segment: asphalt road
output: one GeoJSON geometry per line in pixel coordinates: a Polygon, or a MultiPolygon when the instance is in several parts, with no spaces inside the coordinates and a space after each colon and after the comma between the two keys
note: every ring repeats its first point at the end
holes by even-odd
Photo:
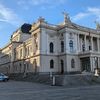
{"type": "Polygon", "coordinates": [[[91,86],[79,87],[70,88],[66,87],[61,87],[61,86],[59,87],[46,85],[34,83],[28,82],[22,82],[14,81],[10,81],[8,82],[0,82],[0,100],[100,100],[100,87],[99,85],[95,86],[91,86]]]}

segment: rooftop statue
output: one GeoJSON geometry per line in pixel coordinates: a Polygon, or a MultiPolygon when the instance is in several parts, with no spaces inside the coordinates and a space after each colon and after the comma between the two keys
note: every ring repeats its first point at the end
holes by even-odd
{"type": "Polygon", "coordinates": [[[100,30],[100,23],[96,21],[95,20],[96,25],[96,29],[99,30],[100,30]]]}
{"type": "Polygon", "coordinates": [[[38,21],[43,22],[44,22],[45,19],[44,18],[40,16],[38,20],[38,21]]]}
{"type": "Polygon", "coordinates": [[[64,12],[62,12],[64,16],[64,22],[66,23],[70,22],[70,18],[68,13],[64,12]]]}

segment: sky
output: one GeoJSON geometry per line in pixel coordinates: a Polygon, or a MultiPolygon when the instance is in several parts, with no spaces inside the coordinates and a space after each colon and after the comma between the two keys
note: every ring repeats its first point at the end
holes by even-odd
{"type": "Polygon", "coordinates": [[[82,26],[93,28],[97,27],[95,22],[99,22],[100,24],[100,0],[0,0],[0,48],[4,47],[10,40],[10,38],[14,31],[15,31],[24,23],[29,23],[31,24],[35,22],[41,16],[49,23],[53,24],[57,24],[62,23],[64,19],[63,16],[62,12],[65,12],[69,14],[71,21],[82,26]]]}

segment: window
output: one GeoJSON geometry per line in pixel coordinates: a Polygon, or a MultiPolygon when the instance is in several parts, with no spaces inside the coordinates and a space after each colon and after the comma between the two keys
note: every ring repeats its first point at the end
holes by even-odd
{"type": "Polygon", "coordinates": [[[65,73],[64,72],[64,62],[65,61],[61,60],[61,74],[65,73]]]}
{"type": "Polygon", "coordinates": [[[64,52],[64,41],[61,41],[61,52],[64,52]]]}
{"type": "Polygon", "coordinates": [[[16,49],[14,47],[14,61],[16,58],[16,49]]]}
{"type": "Polygon", "coordinates": [[[83,42],[82,47],[82,51],[85,51],[85,44],[83,42]]]}
{"type": "Polygon", "coordinates": [[[22,49],[20,49],[20,59],[22,56],[22,49]]]}
{"type": "Polygon", "coordinates": [[[85,49],[85,41],[83,36],[82,41],[82,50],[84,53],[85,49]]]}
{"type": "Polygon", "coordinates": [[[60,39],[64,39],[64,36],[62,32],[60,35],[60,39]]]}
{"type": "Polygon", "coordinates": [[[63,60],[61,60],[61,66],[65,65],[64,64],[63,60]]]}
{"type": "Polygon", "coordinates": [[[21,63],[19,65],[21,68],[21,63]]]}
{"type": "Polygon", "coordinates": [[[29,56],[29,51],[30,53],[29,48],[29,46],[27,46],[25,50],[26,50],[26,56],[29,56]]]}
{"type": "Polygon", "coordinates": [[[73,39],[73,33],[70,33],[69,36],[70,39],[73,39]]]}
{"type": "Polygon", "coordinates": [[[75,60],[73,58],[71,61],[71,67],[74,68],[75,68],[75,60]]]}
{"type": "Polygon", "coordinates": [[[22,65],[20,62],[19,67],[19,71],[21,74],[21,69],[22,65]]]}
{"type": "Polygon", "coordinates": [[[50,44],[50,53],[53,53],[54,51],[54,46],[52,42],[50,44]]]}
{"type": "Polygon", "coordinates": [[[54,67],[54,61],[52,60],[50,60],[50,68],[53,69],[54,67]]]}
{"type": "Polygon", "coordinates": [[[69,42],[70,51],[73,52],[73,41],[71,39],[69,42]]]}

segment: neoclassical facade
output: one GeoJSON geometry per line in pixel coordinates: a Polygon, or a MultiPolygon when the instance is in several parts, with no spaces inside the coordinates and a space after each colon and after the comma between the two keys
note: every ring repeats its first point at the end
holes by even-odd
{"type": "Polygon", "coordinates": [[[100,61],[100,25],[98,24],[96,29],[93,29],[81,26],[76,24],[72,22],[71,21],[68,15],[64,13],[64,22],[58,25],[53,25],[46,22],[44,18],[40,17],[37,22],[32,24],[33,25],[27,24],[23,24],[17,31],[13,33],[10,39],[10,41],[5,47],[0,49],[0,72],[9,73],[30,73],[28,72],[36,73],[40,73],[57,72],[63,74],[63,73],[72,72],[81,72],[83,71],[94,72],[94,69],[98,67],[99,69],[100,61]]]}

